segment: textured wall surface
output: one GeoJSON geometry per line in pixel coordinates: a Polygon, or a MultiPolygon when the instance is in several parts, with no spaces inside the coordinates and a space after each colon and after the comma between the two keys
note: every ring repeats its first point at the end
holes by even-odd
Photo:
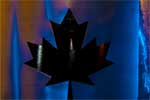
{"type": "Polygon", "coordinates": [[[148,0],[141,0],[141,9],[142,13],[143,23],[144,32],[146,39],[147,50],[148,58],[146,59],[149,59],[148,65],[149,64],[150,66],[150,1],[148,0]]]}
{"type": "Polygon", "coordinates": [[[139,34],[140,49],[139,70],[139,98],[150,98],[149,96],[150,90],[150,1],[148,0],[140,0],[140,14],[141,12],[140,20],[141,34],[139,34]]]}

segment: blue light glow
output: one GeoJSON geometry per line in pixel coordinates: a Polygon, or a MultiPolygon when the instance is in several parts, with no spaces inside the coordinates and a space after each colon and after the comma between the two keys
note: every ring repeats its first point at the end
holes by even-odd
{"type": "Polygon", "coordinates": [[[15,100],[18,100],[20,97],[20,92],[21,94],[20,87],[20,79],[19,75],[20,76],[19,74],[20,70],[19,70],[21,65],[20,56],[19,41],[18,31],[17,20],[16,12],[14,10],[13,20],[12,27],[13,25],[12,29],[11,40],[11,63],[10,67],[11,71],[12,87],[13,87],[12,91],[13,95],[13,98],[15,98],[15,100]]]}
{"type": "Polygon", "coordinates": [[[140,42],[142,46],[143,49],[141,50],[143,50],[142,53],[143,56],[142,63],[144,67],[145,71],[143,74],[144,84],[144,86],[149,94],[150,90],[150,77],[149,66],[146,61],[148,59],[147,48],[145,38],[143,33],[140,29],[139,31],[139,36],[140,42]]]}
{"type": "Polygon", "coordinates": [[[146,71],[148,71],[148,67],[146,63],[147,55],[146,45],[145,42],[145,38],[142,32],[140,31],[142,30],[139,30],[139,34],[140,42],[143,48],[143,54],[142,52],[143,56],[143,63],[146,71]]]}
{"type": "Polygon", "coordinates": [[[45,6],[46,16],[48,19],[52,19],[52,14],[53,10],[49,11],[49,9],[53,8],[50,6],[53,6],[48,3],[50,3],[49,0],[45,0],[44,4],[45,2],[45,6]]]}
{"type": "Polygon", "coordinates": [[[68,90],[68,81],[61,83],[49,86],[45,87],[46,100],[61,100],[59,99],[63,100],[67,100],[68,90]]]}

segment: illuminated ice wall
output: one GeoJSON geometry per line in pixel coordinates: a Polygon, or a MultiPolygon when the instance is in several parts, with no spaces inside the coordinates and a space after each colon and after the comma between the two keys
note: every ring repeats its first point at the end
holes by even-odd
{"type": "Polygon", "coordinates": [[[140,0],[140,22],[139,39],[140,45],[139,62],[139,98],[150,98],[149,94],[150,92],[150,1],[148,0],[140,0]]]}

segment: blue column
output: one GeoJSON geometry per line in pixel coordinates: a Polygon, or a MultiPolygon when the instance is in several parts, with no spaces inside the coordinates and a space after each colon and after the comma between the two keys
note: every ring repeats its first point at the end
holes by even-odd
{"type": "Polygon", "coordinates": [[[11,56],[10,59],[11,57],[10,70],[11,76],[10,76],[12,80],[11,79],[12,83],[11,82],[12,87],[11,85],[12,89],[13,99],[18,100],[20,99],[20,95],[21,93],[20,88],[21,90],[20,83],[20,74],[21,70],[20,72],[21,64],[22,61],[21,60],[21,55],[19,43],[19,35],[17,23],[17,18],[15,8],[14,10],[13,17],[12,26],[11,41],[11,51],[10,49],[11,53],[10,52],[11,56]]]}

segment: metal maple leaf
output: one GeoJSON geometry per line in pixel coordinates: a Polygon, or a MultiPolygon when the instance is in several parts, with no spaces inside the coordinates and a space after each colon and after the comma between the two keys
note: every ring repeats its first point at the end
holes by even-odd
{"type": "Polygon", "coordinates": [[[42,44],[40,45],[35,44],[28,42],[28,45],[30,49],[33,59],[25,63],[28,65],[50,76],[51,76],[51,78],[46,85],[49,85],[58,83],[66,81],[69,81],[69,98],[73,98],[70,96],[72,95],[71,84],[70,82],[73,81],[80,82],[93,85],[93,83],[89,78],[88,76],[112,64],[112,62],[108,60],[106,60],[106,57],[109,46],[110,43],[106,43],[99,46],[96,45],[96,39],[94,39],[88,44],[83,48],[82,47],[83,42],[86,31],[86,29],[88,22],[86,22],[82,24],[78,24],[73,15],[70,9],[68,11],[64,19],[61,24],[57,24],[57,23],[51,21],[52,26],[55,37],[57,48],[53,47],[48,41],[43,38],[42,44]]]}

